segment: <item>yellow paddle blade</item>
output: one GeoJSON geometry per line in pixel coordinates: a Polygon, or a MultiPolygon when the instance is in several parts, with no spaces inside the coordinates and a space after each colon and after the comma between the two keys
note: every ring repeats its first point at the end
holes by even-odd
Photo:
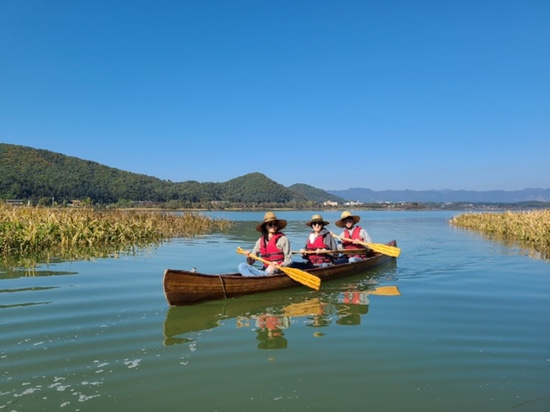
{"type": "Polygon", "coordinates": [[[398,257],[401,253],[401,249],[397,247],[388,245],[373,243],[361,243],[363,244],[369,248],[377,252],[390,256],[394,257],[398,257]]]}
{"type": "MultiPolygon", "coordinates": [[[[300,283],[316,290],[320,289],[321,280],[317,277],[299,269],[294,268],[290,268],[282,266],[276,265],[277,268],[292,279],[300,283]]],[[[265,263],[269,264],[272,263],[258,256],[249,253],[248,257],[259,261],[265,263]]],[[[246,252],[242,248],[238,247],[237,249],[237,253],[246,255],[246,252]]]]}
{"type": "MultiPolygon", "coordinates": [[[[393,246],[375,243],[359,242],[360,244],[373,250],[376,252],[386,255],[394,257],[398,257],[401,253],[401,249],[397,247],[393,246]]],[[[333,233],[331,233],[333,237],[343,240],[350,241],[353,239],[344,238],[333,233]]]]}
{"type": "Polygon", "coordinates": [[[375,295],[394,296],[401,295],[401,294],[397,286],[380,286],[382,287],[378,287],[371,291],[367,291],[367,293],[375,295]]]}
{"type": "Polygon", "coordinates": [[[317,277],[299,269],[280,266],[277,266],[279,270],[280,270],[288,276],[294,280],[315,290],[319,290],[321,285],[321,279],[317,277]]]}

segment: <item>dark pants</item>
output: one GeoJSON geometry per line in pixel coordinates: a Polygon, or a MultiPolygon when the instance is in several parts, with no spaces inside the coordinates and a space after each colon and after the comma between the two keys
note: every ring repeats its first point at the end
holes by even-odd
{"type": "Polygon", "coordinates": [[[288,267],[305,270],[303,269],[310,269],[316,267],[309,262],[292,262],[288,267]]]}

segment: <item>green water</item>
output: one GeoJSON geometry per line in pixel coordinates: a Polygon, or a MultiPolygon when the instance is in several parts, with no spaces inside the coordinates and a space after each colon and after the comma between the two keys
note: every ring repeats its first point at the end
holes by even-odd
{"type": "MultiPolygon", "coordinates": [[[[250,248],[258,235],[253,229],[264,213],[213,213],[239,222],[231,233],[190,240],[177,240],[132,257],[61,263],[40,267],[34,272],[0,270],[0,410],[13,411],[179,410],[200,411],[325,411],[340,410],[403,411],[550,411],[550,262],[529,256],[529,252],[486,240],[483,236],[448,226],[452,212],[361,212],[362,222],[376,243],[396,239],[403,252],[396,262],[371,272],[331,282],[324,282],[320,293],[301,286],[295,289],[185,307],[169,308],[162,292],[162,276],[165,268],[197,269],[206,273],[233,272],[244,257],[235,253],[236,246],[250,248]],[[378,286],[398,287],[399,296],[383,296],[372,293],[378,286]]],[[[290,223],[285,230],[295,251],[303,245],[308,228],[304,224],[314,212],[277,212],[290,223]]],[[[340,213],[322,212],[324,218],[334,223],[340,213]]]]}

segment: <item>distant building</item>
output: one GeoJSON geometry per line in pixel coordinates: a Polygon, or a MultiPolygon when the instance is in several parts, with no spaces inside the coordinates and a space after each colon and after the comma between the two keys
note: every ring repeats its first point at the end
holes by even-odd
{"type": "Polygon", "coordinates": [[[338,206],[338,202],[332,201],[326,201],[322,204],[325,206],[329,206],[334,207],[338,206]]]}

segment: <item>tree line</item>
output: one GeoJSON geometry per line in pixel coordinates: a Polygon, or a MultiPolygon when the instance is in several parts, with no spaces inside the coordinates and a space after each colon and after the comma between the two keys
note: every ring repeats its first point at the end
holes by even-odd
{"type": "Polygon", "coordinates": [[[306,185],[295,185],[288,188],[272,180],[260,173],[252,173],[221,183],[201,183],[196,181],[174,182],[140,174],[133,173],[102,165],[98,163],[56,153],[50,151],[9,144],[0,144],[0,199],[20,199],[33,204],[67,204],[76,200],[92,204],[117,204],[126,206],[135,205],[160,204],[178,207],[202,207],[216,205],[277,207],[310,207],[316,205],[319,201],[343,199],[306,185]]]}

